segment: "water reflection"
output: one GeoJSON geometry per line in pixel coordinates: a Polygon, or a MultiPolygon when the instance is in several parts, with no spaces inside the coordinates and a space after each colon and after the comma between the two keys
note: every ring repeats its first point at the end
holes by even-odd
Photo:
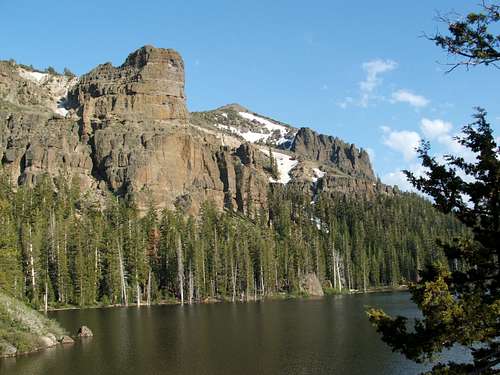
{"type": "MultiPolygon", "coordinates": [[[[1,374],[63,375],[138,374],[232,374],[417,374],[424,369],[389,351],[366,320],[365,305],[384,307],[388,312],[416,316],[417,311],[405,293],[340,296],[315,300],[272,301],[248,303],[172,306],[162,306],[135,308],[96,309],[53,312],[52,316],[60,321],[68,331],[75,332],[81,324],[88,325],[96,335],[90,340],[80,341],[69,347],[60,347],[34,355],[0,361],[1,374]]],[[[449,355],[463,356],[462,352],[455,351],[449,355]]]]}

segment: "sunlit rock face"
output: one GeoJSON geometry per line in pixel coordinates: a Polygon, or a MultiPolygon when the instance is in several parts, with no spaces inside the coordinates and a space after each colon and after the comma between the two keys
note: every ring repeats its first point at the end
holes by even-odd
{"type": "Polygon", "coordinates": [[[189,113],[186,107],[184,89],[184,62],[175,50],[145,46],[129,54],[121,66],[115,67],[108,63],[102,64],[80,77],[40,71],[11,61],[0,61],[0,153],[3,169],[11,176],[13,183],[36,185],[47,175],[54,181],[62,177],[80,184],[81,191],[96,197],[98,202],[105,202],[104,196],[110,193],[130,200],[143,212],[149,207],[178,209],[191,214],[197,214],[205,201],[213,201],[218,208],[250,213],[266,207],[269,184],[292,185],[314,196],[323,191],[361,197],[374,197],[379,194],[393,194],[393,190],[376,180],[366,151],[335,137],[319,134],[308,128],[298,128],[251,111],[237,104],[228,105],[212,111],[189,113]],[[276,172],[270,172],[271,156],[275,159],[276,172]]]}
{"type": "Polygon", "coordinates": [[[370,161],[368,153],[364,150],[359,149],[353,144],[346,143],[338,138],[322,134],[319,134],[308,128],[301,128],[297,133],[291,148],[294,152],[304,156],[309,159],[333,164],[341,171],[352,177],[360,177],[374,180],[375,176],[370,161]]]}
{"type": "Polygon", "coordinates": [[[76,109],[83,122],[85,131],[89,132],[97,125],[103,122],[113,120],[143,122],[157,122],[174,120],[185,121],[188,115],[185,103],[184,84],[184,63],[179,54],[174,50],[145,46],[130,54],[121,66],[115,67],[108,63],[102,64],[80,78],[79,83],[70,91],[68,100],[71,106],[76,109]]]}

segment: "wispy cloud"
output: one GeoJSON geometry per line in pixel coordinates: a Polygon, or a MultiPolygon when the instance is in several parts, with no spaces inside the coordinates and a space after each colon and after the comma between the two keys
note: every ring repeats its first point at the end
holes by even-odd
{"type": "Polygon", "coordinates": [[[408,90],[401,89],[392,93],[392,102],[403,102],[408,104],[416,108],[420,108],[426,106],[431,102],[423,96],[414,93],[408,90]]]}
{"type": "Polygon", "coordinates": [[[340,108],[345,109],[346,107],[354,102],[354,98],[347,96],[342,101],[338,102],[337,103],[337,104],[340,108]]]}
{"type": "Polygon", "coordinates": [[[397,68],[398,64],[394,61],[389,59],[384,60],[380,59],[375,59],[362,64],[362,67],[366,75],[364,80],[359,83],[361,93],[360,104],[361,106],[366,107],[372,97],[375,90],[383,81],[381,77],[382,74],[389,72],[397,68]]]}
{"type": "Polygon", "coordinates": [[[359,99],[356,94],[355,97],[347,96],[336,103],[340,108],[344,109],[351,105],[366,107],[373,101],[377,99],[382,100],[386,99],[376,94],[376,90],[383,82],[382,75],[391,71],[398,67],[398,63],[389,59],[374,59],[366,62],[361,65],[365,75],[364,79],[358,83],[359,89],[359,99]]]}

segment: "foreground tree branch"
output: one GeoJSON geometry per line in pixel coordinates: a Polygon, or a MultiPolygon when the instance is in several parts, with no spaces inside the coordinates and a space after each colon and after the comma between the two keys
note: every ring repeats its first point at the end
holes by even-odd
{"type": "Polygon", "coordinates": [[[476,13],[469,13],[466,17],[453,20],[450,16],[439,16],[438,19],[447,25],[449,35],[445,35],[438,33],[428,38],[457,60],[446,65],[450,66],[448,73],[459,67],[463,66],[467,68],[480,65],[499,67],[497,63],[500,61],[500,34],[496,34],[491,31],[491,26],[500,20],[500,5],[496,3],[489,4],[483,1],[481,5],[481,11],[476,13]]]}
{"type": "Polygon", "coordinates": [[[456,138],[458,142],[476,155],[476,161],[466,161],[463,156],[446,155],[446,164],[441,164],[429,154],[430,147],[428,143],[423,143],[417,152],[426,171],[422,176],[416,176],[409,171],[405,172],[410,182],[421,191],[433,198],[435,207],[442,212],[454,215],[470,230],[470,235],[464,238],[457,238],[449,243],[438,242],[438,246],[442,247],[448,260],[448,264],[439,263],[428,265],[420,273],[421,281],[410,287],[412,298],[422,312],[423,318],[416,320],[410,331],[408,319],[400,316],[392,318],[379,309],[372,309],[368,312],[370,321],[376,326],[383,339],[393,350],[403,353],[406,357],[419,363],[433,359],[435,354],[456,344],[470,347],[474,360],[473,364],[455,363],[439,364],[434,367],[432,373],[439,374],[470,374],[498,374],[500,370],[496,367],[500,362],[500,247],[498,242],[500,238],[500,150],[495,140],[484,110],[478,109],[473,123],[463,128],[463,136],[456,138]]]}

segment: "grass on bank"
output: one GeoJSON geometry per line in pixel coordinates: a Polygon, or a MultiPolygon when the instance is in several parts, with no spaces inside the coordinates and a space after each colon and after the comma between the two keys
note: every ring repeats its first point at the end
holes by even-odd
{"type": "Polygon", "coordinates": [[[13,348],[17,349],[17,354],[25,353],[35,351],[46,347],[41,337],[54,337],[57,339],[66,334],[63,328],[56,322],[46,317],[39,312],[33,309],[24,303],[0,291],[0,357],[10,353],[13,348]]]}

